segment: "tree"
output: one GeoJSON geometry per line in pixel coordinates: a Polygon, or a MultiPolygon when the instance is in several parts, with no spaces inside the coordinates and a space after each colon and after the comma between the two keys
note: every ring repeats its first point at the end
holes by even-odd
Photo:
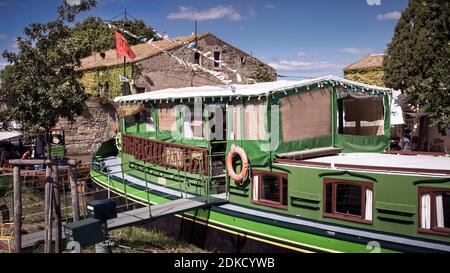
{"type": "Polygon", "coordinates": [[[387,87],[406,91],[407,102],[424,113],[429,113],[433,125],[446,126],[450,123],[450,86],[449,80],[450,70],[450,2],[446,0],[410,0],[408,8],[403,13],[396,27],[395,34],[392,41],[388,47],[387,56],[384,61],[384,81],[387,87]]]}
{"type": "MultiPolygon", "coordinates": [[[[76,23],[72,31],[72,37],[81,40],[81,45],[85,50],[83,58],[90,55],[94,52],[100,52],[115,48],[115,36],[114,31],[109,28],[108,24],[98,17],[89,17],[81,22],[76,23]]],[[[155,33],[154,29],[146,25],[144,21],[138,20],[127,21],[126,26],[124,19],[110,23],[118,27],[124,28],[132,33],[149,39],[154,38],[155,40],[155,33]]],[[[143,42],[132,37],[127,37],[130,45],[135,45],[143,42]]]]}
{"type": "Polygon", "coordinates": [[[18,43],[19,49],[17,53],[7,51],[3,52],[3,58],[10,63],[0,74],[0,79],[2,83],[2,90],[0,94],[0,98],[7,106],[6,117],[17,121],[21,123],[24,136],[28,138],[38,135],[44,129],[48,137],[49,132],[56,124],[61,117],[73,121],[76,114],[80,114],[83,108],[86,97],[79,81],[81,74],[75,70],[80,64],[80,60],[84,52],[79,38],[72,36],[69,24],[74,22],[76,14],[88,10],[96,5],[96,0],[82,0],[79,5],[70,5],[65,1],[58,9],[58,18],[45,24],[35,22],[24,29],[24,37],[18,37],[18,43]]]}

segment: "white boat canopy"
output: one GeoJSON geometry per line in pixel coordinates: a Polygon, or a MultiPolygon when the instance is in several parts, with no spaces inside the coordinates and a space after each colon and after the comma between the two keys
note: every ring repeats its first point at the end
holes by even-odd
{"type": "Polygon", "coordinates": [[[22,135],[21,133],[14,131],[4,131],[6,132],[0,131],[0,142],[4,141],[13,140],[20,138],[22,135]]]}
{"type": "Polygon", "coordinates": [[[170,89],[161,90],[126,96],[118,97],[113,101],[120,103],[126,103],[141,102],[163,100],[196,98],[237,97],[260,96],[266,96],[270,94],[281,92],[292,89],[311,86],[311,89],[315,84],[327,83],[331,83],[344,86],[348,86],[362,90],[387,93],[391,94],[393,90],[377,86],[364,84],[334,76],[327,76],[319,78],[297,81],[287,81],[285,80],[273,82],[261,83],[246,85],[232,85],[227,87],[221,86],[207,86],[170,89]]]}

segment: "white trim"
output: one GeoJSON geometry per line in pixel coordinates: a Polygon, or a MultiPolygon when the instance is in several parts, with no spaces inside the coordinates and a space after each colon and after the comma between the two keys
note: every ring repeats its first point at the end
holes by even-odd
{"type": "Polygon", "coordinates": [[[436,223],[438,228],[445,228],[444,215],[443,196],[442,194],[437,194],[436,197],[436,223]]]}
{"type": "Polygon", "coordinates": [[[370,189],[366,189],[366,201],[365,216],[365,220],[370,221],[374,220],[373,219],[373,191],[370,189]]]}
{"type": "Polygon", "coordinates": [[[423,194],[421,197],[421,228],[424,229],[431,229],[431,198],[430,194],[423,194]]]}
{"type": "Polygon", "coordinates": [[[259,201],[259,177],[257,174],[255,177],[254,175],[253,182],[253,195],[252,197],[253,201],[259,201]]]}

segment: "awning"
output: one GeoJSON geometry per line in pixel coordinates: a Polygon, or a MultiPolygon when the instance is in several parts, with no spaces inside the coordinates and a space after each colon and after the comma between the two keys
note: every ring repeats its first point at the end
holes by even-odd
{"type": "Polygon", "coordinates": [[[10,131],[6,132],[0,132],[0,142],[5,141],[12,140],[16,138],[20,138],[22,135],[21,133],[14,131],[10,131]]]}

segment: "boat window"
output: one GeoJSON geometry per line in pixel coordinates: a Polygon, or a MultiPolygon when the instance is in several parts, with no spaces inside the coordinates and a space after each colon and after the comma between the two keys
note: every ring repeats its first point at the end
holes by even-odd
{"type": "Polygon", "coordinates": [[[138,123],[139,119],[139,114],[133,114],[135,115],[130,115],[125,117],[124,119],[125,127],[125,131],[128,133],[135,133],[136,131],[136,127],[138,123]]]}
{"type": "Polygon", "coordinates": [[[361,202],[362,198],[362,191],[360,186],[355,185],[337,184],[336,187],[336,212],[345,214],[350,215],[361,216],[362,214],[361,202]]]}
{"type": "Polygon", "coordinates": [[[287,142],[307,139],[317,137],[327,136],[331,135],[331,92],[328,88],[323,90],[320,90],[307,92],[285,97],[280,100],[281,124],[283,141],[287,142]]]}
{"type": "Polygon", "coordinates": [[[331,218],[336,218],[344,220],[366,223],[372,223],[373,197],[372,185],[368,183],[364,183],[340,180],[326,180],[324,187],[324,217],[331,218]]]}
{"type": "Polygon", "coordinates": [[[192,104],[184,108],[184,126],[183,124],[184,138],[187,139],[203,139],[204,135],[204,127],[203,114],[202,109],[195,109],[194,105],[192,104]]]}
{"type": "Polygon", "coordinates": [[[374,97],[359,97],[355,95],[353,96],[348,96],[338,100],[338,130],[339,134],[347,135],[368,136],[377,136],[384,135],[384,104],[382,98],[374,97]]]}
{"type": "Polygon", "coordinates": [[[427,232],[446,236],[450,235],[450,189],[422,188],[419,189],[420,194],[419,199],[420,203],[419,206],[420,224],[419,229],[424,232],[427,232]]]}
{"type": "Polygon", "coordinates": [[[254,100],[247,101],[244,105],[244,125],[243,140],[264,140],[265,138],[266,109],[264,102],[261,98],[261,100],[253,99],[254,100]]]}
{"type": "Polygon", "coordinates": [[[278,208],[287,208],[288,204],[288,181],[287,177],[283,174],[271,173],[256,173],[253,180],[253,201],[258,204],[265,205],[278,208]]]}
{"type": "Polygon", "coordinates": [[[173,107],[169,105],[160,105],[157,111],[158,112],[159,124],[159,131],[170,131],[174,129],[172,128],[176,128],[176,117],[175,112],[173,107]]]}
{"type": "Polygon", "coordinates": [[[146,107],[145,109],[140,112],[140,119],[139,123],[144,127],[145,132],[153,132],[155,131],[155,127],[154,120],[153,120],[151,107],[146,107]]]}

